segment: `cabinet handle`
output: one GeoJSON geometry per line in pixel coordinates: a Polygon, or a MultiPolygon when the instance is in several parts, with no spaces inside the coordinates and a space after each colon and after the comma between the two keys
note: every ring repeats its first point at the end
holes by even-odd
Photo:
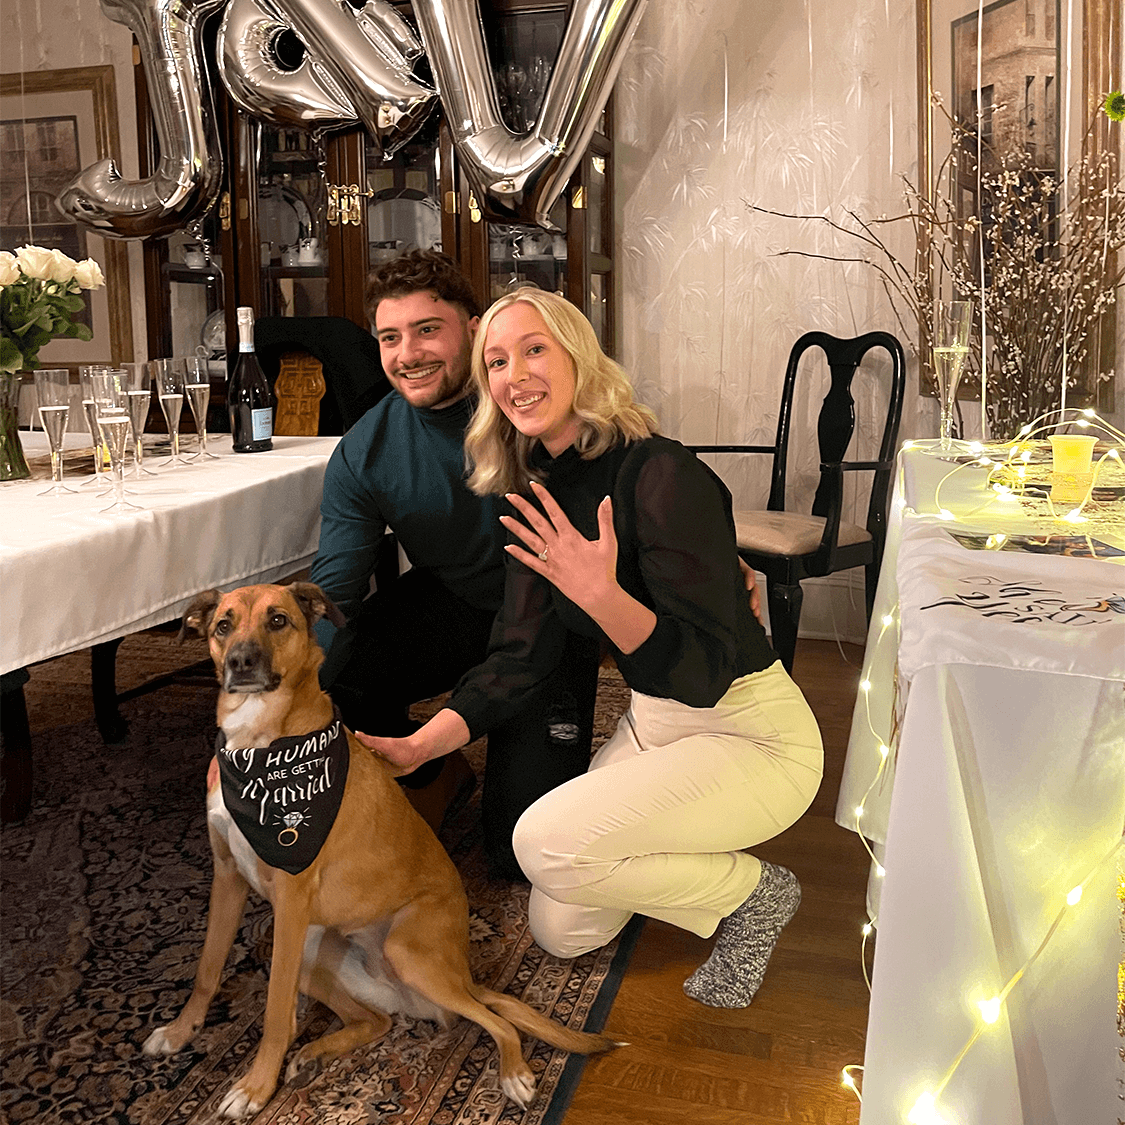
{"type": "Polygon", "coordinates": [[[476,200],[474,193],[470,191],[468,203],[469,209],[470,219],[472,223],[480,223],[482,220],[482,213],[476,200]]]}
{"type": "Polygon", "coordinates": [[[459,194],[455,191],[446,191],[444,199],[444,209],[446,214],[455,215],[459,214],[460,210],[459,203],[459,194]]]}
{"type": "Polygon", "coordinates": [[[360,200],[365,197],[370,198],[374,193],[372,189],[362,190],[357,184],[339,185],[328,183],[327,187],[328,193],[327,221],[330,226],[361,225],[363,217],[360,200]]]}
{"type": "Polygon", "coordinates": [[[223,191],[220,197],[219,217],[222,231],[228,231],[231,229],[231,197],[229,191],[223,191]]]}

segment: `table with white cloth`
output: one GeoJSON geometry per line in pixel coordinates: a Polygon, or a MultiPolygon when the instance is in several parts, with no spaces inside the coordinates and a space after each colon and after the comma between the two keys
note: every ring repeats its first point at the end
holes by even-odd
{"type": "Polygon", "coordinates": [[[861,1125],[913,1122],[953,1125],[1111,1125],[1121,1116],[1124,1085],[1117,1021],[1117,965],[1123,953],[1116,885],[1125,810],[1125,498],[1111,496],[1088,524],[1043,519],[1044,502],[990,491],[990,467],[940,453],[935,443],[919,442],[901,451],[885,552],[836,814],[838,823],[867,837],[877,857],[867,898],[876,936],[862,1091],[861,1125]],[[995,999],[1023,967],[992,1024],[982,1020],[980,1003],[995,999]],[[1081,898],[1069,906],[1066,897],[1081,884],[1081,898]]]}
{"type": "MultiPolygon", "coordinates": [[[[119,515],[102,514],[112,497],[97,497],[95,485],[80,486],[84,476],[69,473],[64,482],[76,490],[68,496],[42,496],[48,482],[38,479],[4,483],[0,495],[0,673],[10,673],[46,659],[113,640],[178,617],[197,594],[212,587],[223,589],[288,577],[312,562],[319,541],[319,508],[326,465],[338,437],[275,437],[271,452],[234,455],[229,436],[214,435],[208,444],[218,457],[184,466],[161,467],[162,457],[151,452],[145,462],[157,475],[127,484],[140,511],[119,515]]],[[[45,447],[42,434],[21,434],[29,459],[45,447]]],[[[67,434],[68,446],[89,444],[88,434],[67,434]]],[[[78,453],[66,454],[68,464],[78,453]]]]}

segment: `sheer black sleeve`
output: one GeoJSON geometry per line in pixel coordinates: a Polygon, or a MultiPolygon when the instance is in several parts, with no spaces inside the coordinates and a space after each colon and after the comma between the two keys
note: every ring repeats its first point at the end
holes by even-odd
{"type": "MultiPolygon", "coordinates": [[[[620,543],[634,536],[633,552],[644,592],[641,596],[658,616],[652,635],[630,655],[618,654],[617,661],[625,680],[637,691],[699,707],[715,706],[736,677],[757,668],[747,667],[747,633],[755,624],[739,568],[729,492],[718,478],[688,450],[673,441],[639,446],[623,465],[615,489],[616,515],[628,517],[617,529],[620,543]]],[[[763,659],[774,660],[762,635],[763,659]]]]}
{"type": "Polygon", "coordinates": [[[524,698],[557,667],[565,646],[567,630],[558,617],[553,602],[550,583],[510,555],[506,555],[504,603],[493,625],[489,653],[484,662],[464,675],[454,690],[447,706],[463,717],[474,739],[497,726],[517,712],[524,698]]]}

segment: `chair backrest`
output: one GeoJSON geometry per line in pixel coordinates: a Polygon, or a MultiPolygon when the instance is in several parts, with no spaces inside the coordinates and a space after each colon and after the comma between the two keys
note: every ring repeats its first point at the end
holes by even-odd
{"type": "Polygon", "coordinates": [[[322,364],[319,360],[305,352],[294,351],[281,354],[278,373],[274,386],[277,403],[274,430],[275,435],[317,435],[320,431],[320,406],[326,390],[322,364]]]}
{"type": "Polygon", "coordinates": [[[887,502],[905,390],[905,357],[901,344],[893,335],[885,332],[870,332],[851,339],[838,338],[816,330],[801,336],[790,351],[779,414],[769,501],[767,507],[771,510],[784,510],[788,448],[798,369],[802,357],[810,348],[819,347],[825,354],[831,373],[831,383],[819,412],[817,428],[821,476],[812,508],[812,514],[827,517],[840,484],[840,470],[870,469],[875,473],[868,510],[867,527],[873,534],[885,524],[887,502]],[[877,460],[845,462],[844,457],[855,430],[855,404],[851,391],[852,381],[864,355],[875,347],[886,349],[892,365],[890,393],[877,460]]]}
{"type": "Polygon", "coordinates": [[[282,356],[295,352],[306,353],[320,362],[327,390],[320,402],[317,432],[321,434],[343,434],[392,388],[381,367],[378,343],[371,333],[342,317],[259,317],[255,323],[255,346],[266,378],[274,383],[279,375],[282,356]]]}

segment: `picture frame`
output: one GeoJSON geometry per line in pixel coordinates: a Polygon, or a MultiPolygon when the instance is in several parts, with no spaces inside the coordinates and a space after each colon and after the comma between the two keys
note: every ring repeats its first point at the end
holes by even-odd
{"type": "MultiPolygon", "coordinates": [[[[1081,151],[1111,151],[1120,155],[1118,131],[1107,130],[1108,118],[1092,138],[1082,139],[1085,126],[1116,78],[1123,22],[1121,0],[1078,0],[1070,10],[1059,0],[997,0],[981,5],[978,0],[917,0],[918,183],[925,198],[932,201],[938,189],[936,179],[942,156],[951,150],[952,137],[944,116],[975,124],[978,81],[976,54],[980,19],[981,62],[979,85],[983,93],[991,86],[992,105],[1008,107],[996,120],[997,135],[990,135],[987,120],[983,134],[996,150],[1013,150],[1032,141],[1036,167],[1058,180],[1061,170],[1072,165],[1081,151]],[[1070,152],[1063,128],[1069,92],[1070,152]],[[1054,74],[1053,89],[1048,90],[1047,73],[1054,74]]],[[[1068,392],[1068,404],[1112,412],[1115,408],[1115,380],[1096,382],[1095,369],[1112,370],[1117,346],[1117,311],[1112,308],[1102,317],[1087,362],[1069,373],[1075,384],[1068,392]]],[[[966,180],[955,190],[958,215],[968,217],[977,207],[974,185],[966,180]]],[[[979,381],[962,380],[958,399],[980,399],[979,381]]],[[[984,117],[988,117],[988,93],[981,94],[984,117]]]]}
{"type": "Polygon", "coordinates": [[[84,292],[88,303],[88,323],[94,335],[87,341],[58,337],[39,350],[39,366],[76,368],[86,364],[114,365],[133,360],[132,315],[127,250],[123,243],[102,237],[59,211],[54,197],[84,168],[106,157],[121,159],[113,65],[96,66],[0,74],[0,150],[6,154],[0,165],[0,248],[12,251],[28,243],[59,249],[77,260],[89,257],[98,262],[106,281],[104,288],[84,292]]]}

